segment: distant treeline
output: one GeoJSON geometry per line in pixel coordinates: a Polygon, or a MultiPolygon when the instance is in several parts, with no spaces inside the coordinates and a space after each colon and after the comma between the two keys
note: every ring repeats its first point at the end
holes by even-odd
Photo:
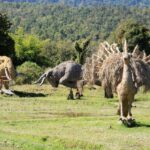
{"type": "Polygon", "coordinates": [[[15,4],[14,3],[8,4],[0,3],[0,12],[5,12],[8,16],[11,22],[12,22],[12,26],[11,31],[15,31],[19,27],[24,27],[25,32],[32,33],[38,35],[41,39],[62,40],[69,40],[74,41],[85,38],[91,38],[95,40],[100,40],[107,39],[113,30],[115,29],[119,22],[128,18],[133,18],[139,22],[143,24],[148,28],[150,28],[150,8],[145,8],[141,9],[136,7],[110,6],[85,7],[72,7],[61,5],[27,4],[23,4],[19,3],[15,4]]]}
{"type": "Polygon", "coordinates": [[[140,6],[146,6],[150,5],[150,0],[0,0],[0,2],[24,2],[39,3],[50,3],[55,4],[53,3],[60,4],[75,6],[79,6],[92,5],[104,5],[102,4],[108,5],[106,4],[114,5],[118,5],[133,6],[137,5],[140,6]]]}

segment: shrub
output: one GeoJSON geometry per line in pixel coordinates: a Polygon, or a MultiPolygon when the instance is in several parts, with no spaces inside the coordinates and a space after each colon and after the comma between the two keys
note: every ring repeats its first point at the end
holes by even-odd
{"type": "Polygon", "coordinates": [[[36,81],[38,77],[42,74],[43,70],[42,68],[35,63],[33,62],[27,61],[25,62],[21,65],[17,67],[17,71],[20,75],[16,78],[16,84],[30,84],[35,81],[36,81]]]}

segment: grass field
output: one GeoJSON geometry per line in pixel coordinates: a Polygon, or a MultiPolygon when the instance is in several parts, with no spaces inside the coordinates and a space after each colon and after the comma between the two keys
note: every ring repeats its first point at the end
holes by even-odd
{"type": "Polygon", "coordinates": [[[118,117],[116,113],[118,101],[116,96],[114,99],[107,100],[103,96],[103,91],[100,87],[95,90],[91,90],[85,89],[84,94],[85,96],[80,99],[82,100],[66,100],[66,96],[68,92],[66,88],[61,87],[56,90],[52,90],[48,84],[41,87],[34,85],[25,85],[23,86],[17,86],[11,87],[15,90],[18,91],[16,96],[8,97],[10,96],[0,95],[0,150],[102,150],[150,150],[150,94],[143,94],[141,93],[136,96],[136,101],[132,110],[133,114],[139,126],[132,128],[128,128],[122,125],[118,121],[118,117]]]}

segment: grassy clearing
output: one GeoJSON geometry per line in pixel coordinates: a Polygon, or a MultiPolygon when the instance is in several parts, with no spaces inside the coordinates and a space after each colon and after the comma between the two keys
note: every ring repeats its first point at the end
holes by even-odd
{"type": "Polygon", "coordinates": [[[127,128],[118,123],[118,117],[116,114],[117,106],[118,102],[116,97],[110,100],[103,98],[103,90],[100,88],[91,91],[85,88],[84,97],[79,100],[69,101],[65,99],[68,92],[66,88],[61,87],[56,90],[52,90],[48,84],[41,87],[34,85],[26,85],[22,86],[14,86],[13,89],[20,92],[16,93],[20,96],[15,96],[11,97],[2,95],[0,97],[0,150],[102,150],[108,149],[113,150],[150,150],[150,99],[150,94],[138,94],[136,97],[135,107],[133,107],[133,114],[139,124],[139,127],[127,128]]]}

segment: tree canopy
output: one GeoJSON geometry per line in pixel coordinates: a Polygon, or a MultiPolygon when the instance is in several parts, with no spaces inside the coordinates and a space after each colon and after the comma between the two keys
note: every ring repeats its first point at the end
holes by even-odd
{"type": "Polygon", "coordinates": [[[127,39],[128,43],[129,50],[131,50],[132,51],[137,44],[139,46],[139,50],[143,50],[148,54],[150,54],[150,30],[148,29],[144,26],[131,19],[128,20],[126,20],[120,23],[116,29],[111,36],[111,39],[114,43],[114,41],[120,45],[122,45],[124,39],[127,39]]]}
{"type": "MultiPolygon", "coordinates": [[[[141,50],[146,50],[147,54],[148,52],[149,46],[145,47],[148,43],[149,39],[149,33],[148,28],[150,28],[150,8],[145,8],[118,6],[103,5],[99,6],[74,7],[62,5],[39,4],[25,3],[0,3],[0,12],[6,12],[10,21],[12,25],[10,29],[11,24],[7,24],[9,25],[6,31],[7,35],[10,30],[11,36],[15,42],[15,51],[16,55],[17,65],[24,63],[25,61],[29,61],[36,62],[40,66],[45,66],[53,67],[62,62],[68,60],[77,58],[76,59],[79,63],[83,64],[85,56],[89,56],[92,51],[96,50],[97,47],[100,41],[107,40],[111,35],[112,42],[117,41],[120,45],[123,38],[127,37],[128,42],[131,49],[138,43],[141,50]],[[90,42],[84,52],[82,53],[84,40],[86,41],[87,39],[91,39],[90,42]],[[133,18],[137,21],[131,25],[132,21],[128,21],[128,18],[133,18]],[[118,37],[120,31],[119,40],[114,36],[118,37]],[[121,30],[125,30],[126,28],[127,32],[123,31],[123,34],[121,30]]],[[[4,49],[5,51],[10,49],[4,49]]],[[[12,45],[11,48],[14,48],[12,45]]]]}
{"type": "Polygon", "coordinates": [[[46,57],[45,57],[41,55],[40,56],[41,52],[41,51],[44,46],[48,41],[49,40],[40,40],[36,35],[28,34],[24,32],[23,28],[18,28],[14,34],[11,34],[11,35],[15,42],[15,52],[17,61],[17,65],[21,64],[25,61],[27,60],[30,61],[36,62],[38,64],[42,65],[46,65],[45,62],[46,57]]]}
{"type": "Polygon", "coordinates": [[[7,14],[4,14],[0,13],[0,55],[4,55],[9,56],[12,58],[16,57],[15,56],[14,46],[14,42],[13,40],[9,35],[9,30],[11,26],[11,24],[6,15],[7,14]]]}
{"type": "Polygon", "coordinates": [[[104,6],[106,5],[91,7],[72,7],[61,5],[54,5],[46,4],[48,5],[40,4],[24,4],[19,3],[15,4],[13,3],[9,4],[4,4],[0,3],[0,10],[7,13],[11,22],[12,22],[11,31],[14,32],[19,26],[23,27],[26,32],[37,35],[42,39],[50,39],[54,41],[63,40],[69,40],[74,42],[81,39],[91,38],[97,41],[107,39],[110,35],[110,34],[116,27],[120,20],[125,20],[128,18],[134,18],[139,23],[141,23],[150,28],[150,8],[145,8],[141,9],[137,7],[112,6],[104,6]]]}

